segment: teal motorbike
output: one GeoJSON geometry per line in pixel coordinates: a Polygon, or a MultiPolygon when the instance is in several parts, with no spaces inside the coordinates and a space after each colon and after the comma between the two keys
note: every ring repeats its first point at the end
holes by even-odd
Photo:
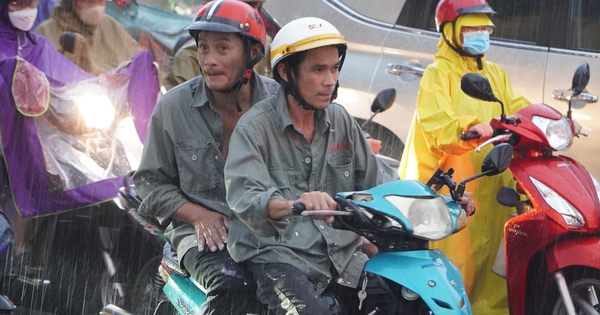
{"type": "Polygon", "coordinates": [[[429,242],[444,239],[466,227],[467,223],[467,215],[458,202],[464,193],[467,183],[480,177],[496,175],[506,170],[512,158],[512,147],[508,145],[499,145],[489,152],[482,165],[481,172],[457,184],[452,178],[453,169],[446,171],[438,170],[427,184],[412,180],[401,180],[380,185],[368,190],[338,193],[335,197],[338,206],[337,210],[322,210],[304,211],[301,215],[336,215],[333,227],[352,231],[366,238],[378,248],[379,252],[373,255],[365,266],[365,271],[375,274],[380,286],[392,297],[392,304],[386,314],[408,314],[463,315],[472,314],[470,303],[467,296],[460,271],[442,252],[436,249],[429,249],[429,242]],[[450,191],[450,195],[441,195],[435,192],[446,185],[450,191]]]}
{"type": "MultiPolygon", "coordinates": [[[[441,251],[429,248],[429,242],[444,239],[466,227],[467,215],[459,203],[467,183],[483,176],[493,176],[507,170],[512,157],[512,147],[506,143],[493,148],[484,159],[479,173],[458,183],[452,179],[453,170],[438,170],[426,184],[413,180],[401,180],[380,185],[365,191],[340,192],[334,198],[338,205],[337,210],[315,210],[302,212],[303,216],[320,215],[335,215],[332,226],[339,229],[350,230],[364,237],[378,247],[378,252],[372,256],[365,266],[365,271],[370,272],[391,298],[385,314],[404,315],[410,314],[421,315],[429,314],[442,315],[468,315],[472,313],[460,271],[441,251]],[[445,196],[436,192],[447,186],[451,194],[445,196]]],[[[133,314],[139,315],[152,314],[200,314],[201,305],[206,301],[205,289],[184,269],[180,267],[176,253],[150,220],[140,220],[138,214],[136,220],[148,234],[154,243],[164,245],[161,259],[157,257],[148,262],[147,272],[142,272],[136,281],[140,295],[136,302],[144,301],[143,306],[134,308],[133,314]],[[159,260],[158,276],[155,270],[159,260]]],[[[127,204],[131,214],[136,215],[136,210],[141,201],[131,185],[126,184],[127,189],[121,189],[120,194],[123,204],[127,204]]],[[[393,102],[395,90],[384,90],[376,99],[372,107],[375,114],[386,110],[393,102]]],[[[125,315],[129,313],[109,304],[101,313],[125,315]]],[[[368,315],[384,314],[376,312],[368,315]]],[[[298,209],[302,204],[295,204],[298,209]]]]}

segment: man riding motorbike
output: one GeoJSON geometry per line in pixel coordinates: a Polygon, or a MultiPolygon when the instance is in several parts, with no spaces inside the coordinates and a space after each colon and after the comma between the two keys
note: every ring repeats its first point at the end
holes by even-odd
{"type": "Polygon", "coordinates": [[[308,210],[336,210],[337,204],[332,197],[339,191],[363,190],[398,178],[392,169],[376,157],[359,125],[340,104],[333,102],[337,95],[339,72],[345,59],[347,43],[344,37],[330,22],[317,18],[300,18],[285,25],[273,39],[271,61],[275,79],[281,86],[277,93],[255,105],[239,121],[231,136],[231,146],[236,148],[225,164],[227,199],[233,210],[228,248],[236,261],[248,263],[258,284],[257,297],[276,314],[368,314],[379,308],[376,312],[386,313],[387,297],[372,276],[362,271],[368,254],[375,251],[374,246],[351,231],[336,230],[330,225],[332,217],[324,215],[308,218],[302,217],[300,203],[308,210]],[[364,305],[357,297],[366,297],[364,305]]]}
{"type": "Polygon", "coordinates": [[[276,90],[278,85],[273,80],[259,75],[252,67],[262,58],[265,51],[266,31],[258,12],[244,2],[235,0],[218,0],[207,4],[201,8],[191,25],[187,28],[196,43],[198,62],[203,74],[179,85],[165,94],[157,104],[150,125],[140,165],[134,176],[135,185],[143,201],[139,209],[142,214],[156,217],[163,224],[169,223],[164,234],[178,253],[179,261],[207,291],[207,300],[203,305],[203,314],[233,314],[260,313],[262,307],[255,299],[256,285],[245,265],[234,262],[225,247],[228,241],[230,209],[225,199],[225,183],[222,170],[229,152],[229,139],[233,128],[241,116],[255,103],[265,98],[276,90]]]}

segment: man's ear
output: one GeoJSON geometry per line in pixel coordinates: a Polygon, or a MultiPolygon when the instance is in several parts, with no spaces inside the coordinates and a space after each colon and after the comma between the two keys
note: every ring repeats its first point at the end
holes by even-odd
{"type": "Polygon", "coordinates": [[[286,66],[284,62],[280,62],[282,63],[277,64],[277,70],[279,75],[284,81],[288,82],[287,74],[286,70],[286,66]]]}
{"type": "Polygon", "coordinates": [[[261,46],[260,44],[259,44],[253,44],[251,47],[250,52],[250,56],[253,61],[262,51],[261,46]]]}

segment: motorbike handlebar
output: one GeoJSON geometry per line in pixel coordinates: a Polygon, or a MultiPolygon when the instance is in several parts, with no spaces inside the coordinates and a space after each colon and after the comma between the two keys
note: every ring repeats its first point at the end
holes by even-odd
{"type": "Polygon", "coordinates": [[[466,140],[479,139],[479,137],[480,137],[478,133],[473,131],[468,131],[463,133],[459,136],[461,140],[466,141],[466,140]]]}

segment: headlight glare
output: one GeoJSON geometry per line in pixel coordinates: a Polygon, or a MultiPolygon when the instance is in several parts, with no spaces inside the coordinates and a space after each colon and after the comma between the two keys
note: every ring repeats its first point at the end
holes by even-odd
{"type": "Polygon", "coordinates": [[[561,151],[567,150],[572,144],[573,135],[570,124],[567,119],[563,117],[559,120],[555,120],[540,116],[535,116],[535,114],[532,118],[532,122],[542,131],[544,132],[551,147],[556,150],[561,151]]]}

